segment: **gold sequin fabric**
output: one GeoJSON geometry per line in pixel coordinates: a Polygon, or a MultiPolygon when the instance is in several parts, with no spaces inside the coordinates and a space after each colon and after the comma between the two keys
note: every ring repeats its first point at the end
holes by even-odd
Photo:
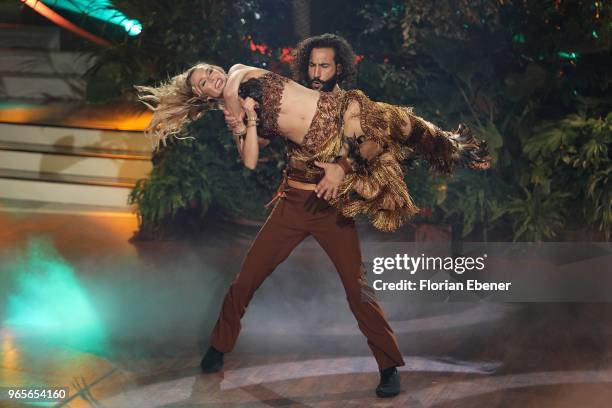
{"type": "Polygon", "coordinates": [[[329,202],[339,209],[344,216],[349,217],[364,213],[376,228],[385,231],[394,231],[419,211],[408,192],[401,163],[410,154],[415,153],[426,159],[432,168],[443,173],[450,174],[457,165],[472,167],[485,161],[488,155],[486,143],[476,140],[465,126],[461,125],[453,132],[443,130],[413,113],[412,108],[392,105],[380,102],[373,102],[359,90],[345,92],[343,105],[347,106],[352,101],[358,101],[360,108],[360,123],[365,139],[374,141],[383,148],[382,153],[368,163],[367,168],[346,175],[340,187],[338,197],[329,202]]]}
{"type": "MultiPolygon", "coordinates": [[[[288,143],[288,152],[291,159],[303,163],[299,172],[301,180],[308,179],[312,182],[318,182],[325,173],[314,165],[314,161],[330,162],[341,153],[346,141],[343,132],[343,117],[350,102],[357,101],[360,106],[360,122],[364,135],[364,140],[373,140],[384,148],[384,152],[369,163],[365,171],[348,174],[340,186],[338,197],[330,201],[344,216],[353,217],[361,214],[368,217],[373,226],[384,231],[394,231],[418,211],[403,180],[403,173],[400,163],[406,156],[406,149],[399,131],[408,118],[406,108],[373,102],[360,91],[342,91],[338,93],[322,93],[311,125],[302,145],[288,143]]],[[[288,174],[292,177],[291,167],[288,174]]]]}
{"type": "Polygon", "coordinates": [[[262,98],[261,115],[260,119],[262,124],[262,128],[260,132],[260,137],[265,137],[270,139],[280,134],[278,126],[278,118],[281,107],[281,101],[285,84],[290,80],[272,72],[268,72],[259,78],[262,85],[262,98]]]}
{"type": "MultiPolygon", "coordinates": [[[[301,146],[287,140],[289,162],[302,163],[299,167],[287,169],[290,178],[294,173],[301,181],[317,183],[324,175],[324,171],[314,165],[314,161],[333,162],[336,157],[344,153],[348,138],[344,133],[344,115],[350,103],[356,101],[359,105],[359,119],[364,141],[375,141],[382,149],[382,153],[370,160],[364,168],[346,175],[339,188],[337,198],[330,200],[330,204],[337,208],[345,217],[354,217],[361,214],[368,217],[373,226],[383,231],[395,231],[419,211],[409,194],[401,163],[412,151],[420,154],[442,171],[451,170],[456,163],[468,165],[480,159],[487,151],[466,132],[449,132],[443,131],[413,113],[412,108],[371,101],[364,93],[358,90],[333,93],[321,93],[315,114],[301,146]]],[[[272,73],[262,76],[264,106],[262,120],[265,133],[279,135],[278,118],[283,90],[287,79],[272,73]]]]}
{"type": "Polygon", "coordinates": [[[412,199],[405,183],[401,161],[405,159],[410,150],[406,145],[406,137],[401,131],[408,124],[410,108],[371,101],[364,93],[358,90],[351,90],[342,94],[341,115],[353,100],[359,103],[359,118],[364,140],[375,142],[384,149],[381,154],[369,162],[366,168],[346,175],[340,186],[337,198],[330,201],[345,217],[353,217],[361,214],[366,216],[375,228],[388,232],[395,231],[419,211],[412,199]]]}
{"type": "Polygon", "coordinates": [[[314,161],[331,162],[339,152],[342,146],[341,131],[341,95],[333,93],[321,93],[317,105],[317,109],[307,132],[301,145],[292,142],[288,142],[288,154],[290,160],[297,161],[302,163],[301,170],[302,177],[316,182],[321,179],[324,174],[322,169],[314,165],[314,161]]]}
{"type": "Polygon", "coordinates": [[[301,154],[307,154],[313,157],[320,155],[326,142],[331,138],[337,138],[340,131],[339,110],[340,106],[339,102],[340,96],[330,93],[321,93],[318,102],[316,111],[307,133],[301,145],[295,145],[293,149],[297,155],[299,149],[301,154]]]}

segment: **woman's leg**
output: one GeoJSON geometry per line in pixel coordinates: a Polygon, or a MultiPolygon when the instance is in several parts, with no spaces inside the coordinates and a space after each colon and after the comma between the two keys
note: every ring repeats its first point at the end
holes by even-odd
{"type": "Polygon", "coordinates": [[[291,206],[281,200],[275,208],[253,242],[244,260],[240,271],[232,282],[224,300],[219,317],[211,336],[211,345],[220,352],[228,352],[233,349],[241,328],[240,319],[244,314],[253,294],[262,283],[274,270],[308,234],[294,215],[291,206]]]}

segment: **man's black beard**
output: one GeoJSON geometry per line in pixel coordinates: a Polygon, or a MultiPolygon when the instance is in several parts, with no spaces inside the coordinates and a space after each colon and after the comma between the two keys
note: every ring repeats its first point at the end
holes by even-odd
{"type": "Polygon", "coordinates": [[[325,92],[332,92],[338,81],[338,79],[337,74],[333,74],[335,75],[329,79],[325,81],[324,81],[319,78],[314,78],[314,79],[310,81],[310,88],[313,89],[313,83],[316,81],[321,83],[321,87],[318,91],[325,92]]]}

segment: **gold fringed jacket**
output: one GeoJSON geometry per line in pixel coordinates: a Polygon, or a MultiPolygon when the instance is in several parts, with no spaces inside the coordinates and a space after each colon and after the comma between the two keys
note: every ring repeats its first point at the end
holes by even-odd
{"type": "MultiPolygon", "coordinates": [[[[321,93],[317,106],[317,110],[302,144],[298,145],[287,140],[288,165],[286,171],[287,177],[304,182],[317,183],[324,175],[322,170],[314,165],[314,161],[333,162],[346,159],[353,170],[347,173],[340,186],[337,198],[330,200],[330,204],[337,208],[344,216],[353,217],[361,214],[367,216],[375,228],[384,231],[394,231],[419,211],[409,194],[401,163],[410,154],[416,154],[426,159],[433,168],[441,172],[450,174],[457,165],[472,167],[486,160],[488,154],[485,143],[476,141],[465,126],[461,125],[455,132],[444,131],[413,113],[412,108],[372,101],[360,90],[341,91],[332,93],[321,93]],[[345,134],[347,116],[351,119],[358,116],[362,134],[350,135],[345,134]],[[355,101],[359,106],[347,115],[349,107],[355,107],[355,101]]],[[[284,85],[289,80],[272,72],[250,80],[241,85],[239,93],[241,97],[254,97],[262,108],[258,113],[261,119],[258,134],[262,137],[272,138],[280,134],[277,122],[284,85]]]]}

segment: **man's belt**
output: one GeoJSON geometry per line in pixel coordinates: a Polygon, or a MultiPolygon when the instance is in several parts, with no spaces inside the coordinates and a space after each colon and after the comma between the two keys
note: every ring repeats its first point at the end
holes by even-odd
{"type": "Polygon", "coordinates": [[[303,190],[309,190],[314,191],[317,185],[313,183],[308,183],[302,182],[288,178],[286,172],[284,172],[283,179],[280,184],[277,191],[271,200],[264,207],[269,208],[281,198],[286,198],[285,185],[298,189],[303,190]]]}
{"type": "Polygon", "coordinates": [[[295,180],[288,178],[287,181],[287,185],[294,188],[302,190],[315,190],[317,184],[311,183],[306,183],[295,180]]]}

